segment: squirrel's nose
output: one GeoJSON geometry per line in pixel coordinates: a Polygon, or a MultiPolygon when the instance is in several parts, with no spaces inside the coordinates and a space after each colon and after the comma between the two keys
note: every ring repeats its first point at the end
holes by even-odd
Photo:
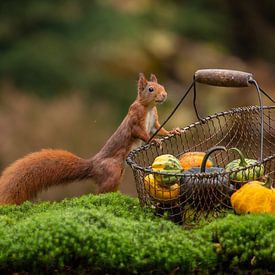
{"type": "Polygon", "coordinates": [[[162,93],[162,99],[165,100],[166,100],[167,96],[167,93],[162,93]]]}

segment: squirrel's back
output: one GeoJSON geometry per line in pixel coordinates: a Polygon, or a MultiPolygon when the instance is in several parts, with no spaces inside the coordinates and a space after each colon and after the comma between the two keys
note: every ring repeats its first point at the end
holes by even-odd
{"type": "Polygon", "coordinates": [[[92,164],[89,160],[82,159],[67,151],[61,150],[44,149],[44,150],[30,154],[16,161],[3,171],[3,173],[0,178],[0,204],[7,204],[14,203],[19,204],[36,196],[37,193],[42,190],[56,184],[71,182],[75,180],[87,178],[87,177],[91,176],[92,164]]]}

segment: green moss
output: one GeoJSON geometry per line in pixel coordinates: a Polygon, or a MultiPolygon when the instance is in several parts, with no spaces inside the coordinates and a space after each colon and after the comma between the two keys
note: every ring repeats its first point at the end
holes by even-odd
{"type": "Polygon", "coordinates": [[[90,272],[115,274],[120,273],[166,273],[173,272],[180,273],[214,271],[219,272],[238,269],[245,270],[259,269],[271,271],[275,270],[274,265],[274,246],[271,240],[274,240],[274,231],[275,217],[271,215],[256,215],[240,216],[230,215],[194,230],[186,230],[168,221],[158,218],[150,212],[146,212],[140,207],[137,199],[116,193],[97,196],[90,195],[79,198],[65,200],[60,203],[42,203],[34,204],[27,202],[20,206],[0,207],[0,271],[11,272],[90,272]]]}
{"type": "Polygon", "coordinates": [[[248,269],[253,268],[257,268],[275,270],[275,247],[274,243],[275,235],[275,216],[271,214],[255,214],[253,215],[243,215],[245,216],[229,215],[223,219],[213,222],[209,225],[199,230],[199,235],[202,236],[215,244],[217,255],[218,253],[218,260],[224,266],[228,265],[231,270],[238,268],[248,269]]]}

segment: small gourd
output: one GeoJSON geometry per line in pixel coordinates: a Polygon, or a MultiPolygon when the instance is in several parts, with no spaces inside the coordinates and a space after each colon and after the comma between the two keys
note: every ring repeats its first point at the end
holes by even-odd
{"type": "MultiPolygon", "coordinates": [[[[182,167],[185,171],[190,169],[194,167],[201,167],[202,161],[205,155],[205,152],[187,152],[180,156],[179,159],[180,162],[182,167]]],[[[208,158],[206,163],[206,167],[209,168],[213,166],[214,165],[213,161],[209,158],[208,158]]]]}
{"type": "Polygon", "coordinates": [[[211,167],[207,167],[207,163],[210,156],[213,152],[221,150],[226,151],[227,151],[225,147],[223,146],[215,146],[206,151],[201,163],[202,164],[198,167],[193,167],[184,172],[187,174],[191,174],[208,173],[219,173],[224,172],[224,169],[222,168],[211,165],[211,167]]]}
{"type": "Polygon", "coordinates": [[[169,200],[173,200],[178,198],[180,194],[180,187],[178,183],[176,183],[170,186],[165,186],[161,184],[160,183],[154,176],[153,174],[150,174],[144,177],[144,186],[146,191],[149,192],[150,196],[154,198],[162,201],[169,200]]]}
{"type": "Polygon", "coordinates": [[[272,191],[271,206],[271,213],[275,214],[275,190],[273,189],[271,189],[272,191]]]}
{"type": "Polygon", "coordinates": [[[233,208],[237,214],[254,213],[271,213],[275,214],[275,190],[266,188],[264,185],[265,183],[258,181],[252,181],[245,184],[231,196],[231,204],[233,208]]]}
{"type": "Polygon", "coordinates": [[[238,153],[240,157],[239,159],[236,159],[227,164],[225,168],[226,172],[230,172],[230,179],[234,182],[238,182],[245,183],[251,180],[256,180],[261,178],[264,174],[264,167],[262,164],[258,164],[258,161],[254,159],[249,159],[244,157],[243,153],[237,148],[231,148],[227,151],[234,151],[238,153]],[[235,170],[252,165],[254,166],[249,168],[243,170],[234,172],[235,170]]]}
{"type": "Polygon", "coordinates": [[[163,172],[166,174],[157,174],[156,172],[155,176],[158,182],[163,185],[166,186],[170,186],[177,182],[179,180],[179,176],[175,176],[174,174],[180,173],[182,172],[182,168],[180,163],[178,159],[174,156],[170,154],[165,154],[159,156],[155,158],[154,162],[152,164],[152,170],[158,172],[163,172]]]}

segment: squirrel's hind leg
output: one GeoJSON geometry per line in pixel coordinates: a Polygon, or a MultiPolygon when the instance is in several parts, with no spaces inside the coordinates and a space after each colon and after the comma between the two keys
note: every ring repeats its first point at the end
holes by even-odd
{"type": "Polygon", "coordinates": [[[121,167],[112,166],[114,167],[108,167],[110,168],[106,171],[104,168],[104,176],[100,177],[97,181],[98,187],[98,193],[102,193],[115,192],[117,191],[120,183],[121,178],[123,174],[123,169],[121,169],[121,167]]]}
{"type": "Polygon", "coordinates": [[[102,193],[115,192],[117,191],[120,183],[120,178],[122,177],[111,177],[100,183],[99,182],[98,193],[102,193]]]}

